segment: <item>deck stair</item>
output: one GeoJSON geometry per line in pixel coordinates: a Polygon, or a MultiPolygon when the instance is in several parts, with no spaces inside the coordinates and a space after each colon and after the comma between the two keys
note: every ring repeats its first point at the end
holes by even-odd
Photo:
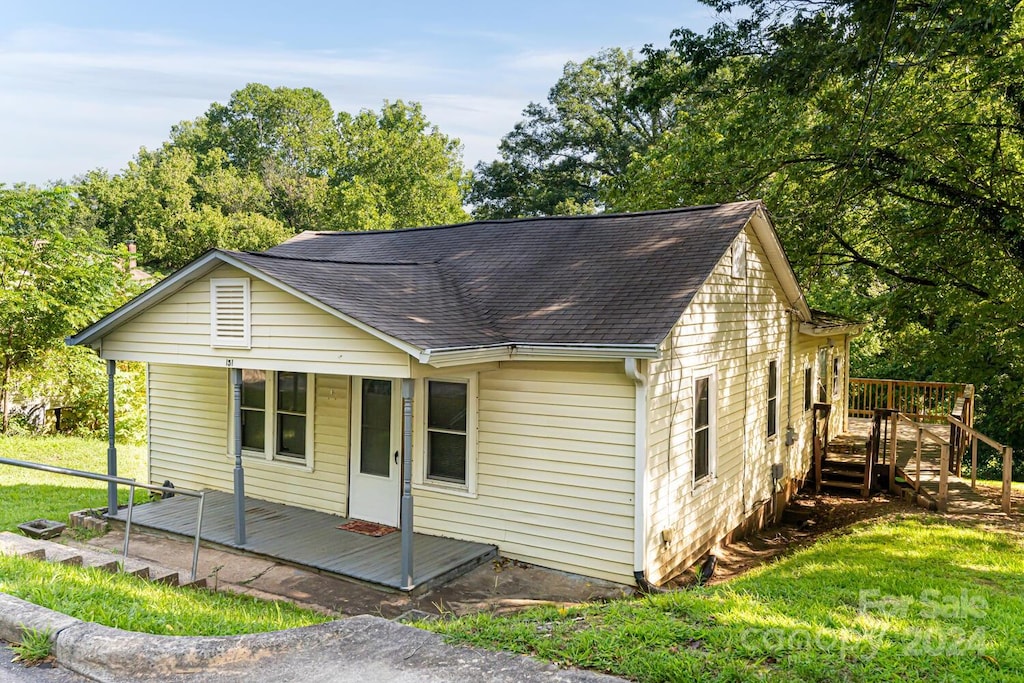
{"type": "Polygon", "coordinates": [[[132,558],[125,559],[107,552],[71,547],[54,541],[33,539],[10,532],[0,532],[0,555],[19,556],[49,562],[96,568],[106,572],[131,574],[150,581],[164,583],[169,585],[202,588],[208,586],[204,577],[191,582],[177,571],[150,562],[132,558]]]}

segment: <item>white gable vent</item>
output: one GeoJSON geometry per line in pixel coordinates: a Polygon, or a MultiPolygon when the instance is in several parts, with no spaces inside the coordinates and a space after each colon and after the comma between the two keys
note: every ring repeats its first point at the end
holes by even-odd
{"type": "Polygon", "coordinates": [[[245,278],[210,279],[211,301],[211,347],[250,348],[250,280],[245,278]]]}

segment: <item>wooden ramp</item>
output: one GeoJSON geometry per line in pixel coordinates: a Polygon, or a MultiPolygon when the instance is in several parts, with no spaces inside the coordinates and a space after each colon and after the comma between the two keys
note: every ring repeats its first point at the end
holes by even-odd
{"type": "MultiPolygon", "coordinates": [[[[913,427],[900,422],[897,443],[896,462],[897,476],[902,478],[913,488],[933,502],[938,501],[941,451],[939,444],[925,438],[921,444],[920,468],[917,457],[917,433],[913,427]]],[[[973,490],[970,483],[950,472],[947,477],[948,487],[948,497],[947,512],[951,514],[1001,514],[999,505],[973,490]]],[[[850,418],[848,422],[849,439],[865,442],[871,430],[871,420],[867,418],[850,418]]],[[[877,468],[888,470],[888,448],[890,444],[887,439],[883,450],[884,462],[880,459],[877,468]]],[[[937,437],[948,437],[948,428],[938,425],[929,428],[937,437]]]]}
{"type": "MultiPolygon", "coordinates": [[[[379,586],[395,589],[401,588],[401,565],[400,532],[375,537],[336,528],[350,520],[336,515],[245,497],[247,543],[237,546],[234,537],[234,496],[225,492],[207,490],[201,537],[204,541],[379,586]]],[[[414,533],[414,588],[423,589],[448,581],[497,556],[497,546],[414,533]]],[[[194,537],[198,499],[180,496],[135,506],[131,525],[194,537]]],[[[127,510],[121,509],[115,518],[124,522],[127,510]]]]}

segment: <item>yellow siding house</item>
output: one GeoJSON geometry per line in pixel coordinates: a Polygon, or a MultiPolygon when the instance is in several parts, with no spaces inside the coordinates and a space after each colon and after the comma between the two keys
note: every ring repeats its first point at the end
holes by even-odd
{"type": "Polygon", "coordinates": [[[526,219],[371,233],[304,233],[262,254],[211,251],[68,341],[91,346],[107,361],[142,361],[149,366],[149,479],[187,488],[240,493],[262,500],[400,528],[407,540],[415,533],[492,544],[507,557],[551,568],[645,587],[666,581],[735,532],[775,519],[811,464],[813,404],[832,403],[833,431],[844,426],[850,336],[860,328],[809,310],[765,209],[758,201],[647,213],[526,219]]]}

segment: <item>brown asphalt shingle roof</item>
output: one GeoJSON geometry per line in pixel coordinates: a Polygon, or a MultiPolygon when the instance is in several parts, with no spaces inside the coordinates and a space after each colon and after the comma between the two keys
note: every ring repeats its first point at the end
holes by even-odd
{"type": "Polygon", "coordinates": [[[655,345],[662,341],[760,203],[756,201],[644,213],[492,221],[384,232],[306,232],[262,254],[236,253],[232,256],[337,310],[391,336],[421,348],[439,349],[501,344],[655,345]]]}

